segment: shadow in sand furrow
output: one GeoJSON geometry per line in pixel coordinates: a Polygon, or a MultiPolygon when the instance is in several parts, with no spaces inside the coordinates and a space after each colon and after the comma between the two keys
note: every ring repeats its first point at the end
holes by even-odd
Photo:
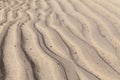
{"type": "MultiPolygon", "coordinates": [[[[62,33],[60,33],[62,36],[65,36],[65,34],[67,35],[67,37],[68,37],[67,33],[70,34],[70,33],[67,32],[67,33],[63,33],[65,31],[65,26],[64,29],[61,30],[62,33]],[[64,35],[61,34],[64,34],[64,35]]],[[[71,38],[71,36],[69,37],[69,40],[66,43],[68,43],[70,41],[70,43],[73,43],[74,44],[74,42],[71,41],[70,40],[75,39],[75,38],[70,39],[71,38]]],[[[57,28],[53,28],[56,29],[59,32],[60,29],[63,25],[61,25],[58,30],[58,27],[57,28]]],[[[88,55],[85,57],[90,56],[91,54],[88,55]]],[[[99,58],[97,58],[97,56],[94,58],[99,59],[99,58]]],[[[84,47],[87,49],[87,46],[84,47]]],[[[77,39],[73,41],[77,41],[77,39]]],[[[79,42],[77,44],[80,42],[80,40],[78,40],[79,42]]],[[[90,52],[90,49],[89,52],[87,52],[88,53],[90,52]]],[[[93,55],[93,52],[92,52],[92,55],[93,55]]],[[[103,69],[106,67],[103,67],[103,69]]],[[[80,45],[82,45],[82,43],[80,45]]],[[[78,48],[80,48],[79,46],[78,48]]],[[[81,66],[82,64],[80,64],[81,66]]],[[[116,74],[118,76],[118,74],[116,74]]],[[[81,54],[81,53],[78,53],[81,54]]],[[[111,69],[111,70],[114,71],[111,69]]],[[[90,46],[88,48],[89,48],[90,46]]],[[[74,49],[73,47],[72,47],[74,49]]],[[[84,54],[85,55],[85,53],[84,54]]],[[[95,56],[95,54],[94,55],[95,56]]],[[[95,62],[96,63],[96,61],[95,62]]],[[[107,66],[106,64],[105,64],[107,66]]],[[[103,70],[103,71],[105,71],[103,70]]],[[[108,74],[110,74],[108,73],[108,74]]],[[[57,25],[58,26],[58,25],[57,25]]],[[[82,47],[81,47],[82,48],[82,47]]],[[[87,50],[86,50],[87,51],[87,50]]],[[[94,50],[95,51],[95,50],[94,50]]],[[[96,52],[95,53],[96,53],[96,52]]],[[[81,57],[82,58],[82,57],[81,57]]],[[[92,58],[91,58],[92,59],[92,58]]],[[[102,67],[102,66],[101,66],[102,67]]],[[[92,72],[92,71],[91,71],[92,72]]]]}
{"type": "Polygon", "coordinates": [[[44,35],[42,34],[36,29],[38,31],[39,34],[41,34],[41,35],[39,35],[39,41],[40,41],[40,44],[42,46],[42,48],[47,54],[48,55],[56,61],[57,61],[60,67],[61,66],[63,70],[65,76],[66,76],[66,80],[80,80],[79,76],[78,76],[77,72],[75,70],[73,70],[75,68],[72,62],[58,55],[56,55],[56,53],[51,50],[50,49],[46,43],[45,41],[44,35]],[[42,39],[41,41],[40,38],[42,39]],[[40,37],[40,36],[42,36],[40,37]]]}
{"type": "MultiPolygon", "coordinates": [[[[53,50],[51,49],[53,47],[49,45],[46,44],[48,42],[49,43],[50,41],[52,41],[52,39],[50,40],[50,38],[46,40],[46,36],[47,36],[47,38],[48,38],[48,35],[49,37],[53,37],[54,36],[55,37],[55,35],[59,34],[57,31],[55,31],[56,32],[56,34],[54,33],[52,34],[51,28],[46,27],[45,30],[46,30],[46,32],[43,32],[44,31],[44,29],[40,28],[41,26],[40,25],[36,25],[37,27],[36,29],[39,32],[38,34],[40,33],[42,35],[42,38],[41,37],[39,39],[43,39],[43,40],[39,40],[41,45],[42,45],[43,50],[45,50],[47,54],[48,53],[48,55],[49,55],[56,60],[61,63],[62,66],[65,68],[66,76],[68,76],[69,78],[70,78],[70,76],[69,77],[68,70],[66,69],[67,66],[66,65],[64,65],[64,63],[67,63],[67,60],[65,59],[65,56],[64,57],[63,56],[61,56],[61,53],[55,51],[59,49],[53,50]],[[50,34],[47,34],[45,35],[45,33],[50,33],[50,34]],[[38,28],[40,29],[38,30],[38,28]],[[48,28],[49,30],[47,30],[48,28]],[[50,40],[50,41],[49,40],[50,40]],[[50,46],[50,47],[49,46],[50,46]]],[[[60,49],[60,47],[58,47],[57,45],[55,45],[55,42],[57,41],[58,38],[56,37],[56,40],[53,40],[54,41],[54,44],[50,44],[53,45],[55,47],[59,48],[63,54],[68,53],[66,51],[60,49]],[[62,51],[63,51],[63,52],[62,51]]],[[[65,45],[66,44],[60,35],[59,36],[62,39],[61,41],[63,41],[65,45]]],[[[86,71],[84,68],[81,68],[86,71]]],[[[91,74],[92,73],[87,71],[89,73],[91,74]]],[[[92,74],[93,76],[94,74],[92,74]]],[[[96,78],[94,78],[96,80],[96,78]]],[[[76,66],[79,67],[79,66],[76,66]]],[[[50,21],[48,20],[48,21],[50,21]]],[[[67,47],[69,47],[67,46],[67,47]]],[[[98,77],[96,76],[96,77],[98,77]]],[[[79,77],[78,78],[79,79],[79,77]]],[[[49,26],[50,26],[50,25],[49,26]]],[[[59,42],[59,41],[58,41],[59,42]]],[[[57,44],[57,43],[56,43],[57,44]]],[[[65,48],[64,48],[65,49],[65,48]]],[[[69,63],[69,62],[68,62],[69,63]]],[[[70,71],[71,72],[71,71],[70,71]]],[[[72,71],[73,72],[73,71],[72,71]]],[[[72,79],[73,79],[73,78],[72,79]]],[[[77,78],[76,78],[77,79],[77,78]]]]}
{"type": "MultiPolygon", "coordinates": [[[[103,44],[104,46],[103,41],[99,39],[99,40],[94,41],[94,42],[99,41],[99,46],[102,46],[101,44],[103,44]],[[99,41],[100,40],[100,41],[99,41]]],[[[111,45],[111,49],[109,48],[108,49],[107,48],[103,50],[109,51],[109,50],[112,50],[113,49],[114,51],[113,54],[115,51],[111,45]]],[[[89,14],[85,15],[85,18],[87,18],[88,19],[88,22],[91,22],[92,20],[87,18],[87,16],[89,14]]],[[[102,38],[102,36],[101,36],[101,39],[102,39],[108,43],[104,38],[102,38]]],[[[96,29],[96,33],[98,33],[98,29],[96,29]]],[[[94,27],[95,28],[95,26],[97,27],[97,25],[93,25],[94,27]]],[[[96,36],[96,38],[100,38],[100,37],[96,36]]],[[[93,24],[95,24],[95,20],[93,24]]],[[[108,24],[105,24],[108,25],[108,24]]],[[[91,29],[92,29],[92,26],[91,29]]],[[[100,33],[99,33],[100,36],[100,33]]],[[[95,37],[93,39],[95,38],[95,37]]],[[[72,14],[72,13],[71,13],[72,14]]],[[[107,21],[107,20],[106,20],[107,21]]],[[[100,22],[99,22],[100,23],[100,22]]],[[[87,23],[86,23],[87,24],[87,23]]],[[[92,24],[92,23],[91,23],[92,24]]],[[[110,28],[109,28],[110,29],[110,28]]],[[[95,29],[94,29],[95,30],[95,29]]],[[[113,31],[112,31],[113,32],[113,31]]],[[[76,32],[75,32],[76,33],[76,32]]],[[[96,35],[96,34],[95,34],[96,35]]],[[[93,44],[92,44],[93,45],[93,44]]],[[[108,57],[108,56],[107,56],[108,57]]],[[[111,59],[112,60],[112,59],[111,59]]],[[[112,61],[111,62],[112,62],[112,61]]]]}
{"type": "Polygon", "coordinates": [[[8,33],[9,25],[12,25],[8,23],[5,27],[4,25],[4,29],[0,32],[0,80],[4,80],[5,78],[6,73],[4,72],[6,72],[5,69],[3,58],[4,58],[3,52],[4,42],[6,37],[8,33]]]}
{"type": "MultiPolygon", "coordinates": [[[[1,35],[0,38],[0,80],[4,80],[5,78],[5,73],[6,75],[5,71],[5,68],[3,58],[4,57],[3,54],[3,49],[4,41],[8,31],[8,28],[4,29],[3,33],[0,34],[1,35]]],[[[5,27],[7,27],[6,25],[5,27]]]]}
{"type": "Polygon", "coordinates": [[[3,59],[2,51],[0,49],[0,80],[4,80],[5,74],[4,64],[3,59]]]}

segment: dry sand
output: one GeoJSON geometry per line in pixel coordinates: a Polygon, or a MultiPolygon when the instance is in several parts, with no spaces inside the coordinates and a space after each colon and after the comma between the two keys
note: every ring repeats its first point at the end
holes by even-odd
{"type": "Polygon", "coordinates": [[[120,80],[120,0],[0,0],[0,80],[120,80]]]}

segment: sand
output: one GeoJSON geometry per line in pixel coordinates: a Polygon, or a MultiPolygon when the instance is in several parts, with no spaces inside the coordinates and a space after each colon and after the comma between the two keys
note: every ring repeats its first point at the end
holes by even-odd
{"type": "Polygon", "coordinates": [[[120,80],[120,0],[0,0],[0,80],[120,80]]]}

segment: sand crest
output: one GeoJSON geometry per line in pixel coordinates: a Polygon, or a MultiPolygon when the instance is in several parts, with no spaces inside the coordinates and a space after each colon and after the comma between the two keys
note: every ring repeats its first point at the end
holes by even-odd
{"type": "Polygon", "coordinates": [[[0,80],[120,80],[120,0],[0,0],[0,80]]]}

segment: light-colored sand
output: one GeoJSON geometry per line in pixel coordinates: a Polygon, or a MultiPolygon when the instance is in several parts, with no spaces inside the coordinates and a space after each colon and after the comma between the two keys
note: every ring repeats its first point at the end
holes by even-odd
{"type": "Polygon", "coordinates": [[[120,80],[120,0],[0,0],[0,80],[120,80]]]}

